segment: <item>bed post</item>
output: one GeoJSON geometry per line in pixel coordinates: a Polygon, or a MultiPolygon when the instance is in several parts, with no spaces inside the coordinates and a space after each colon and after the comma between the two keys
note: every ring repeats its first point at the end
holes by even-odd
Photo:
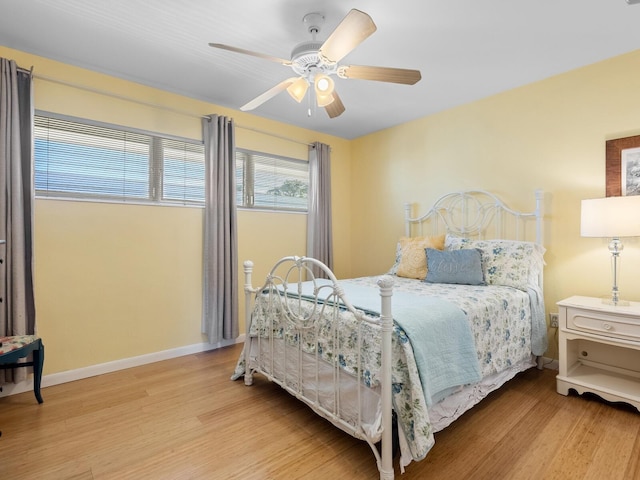
{"type": "Polygon", "coordinates": [[[535,215],[536,217],[536,242],[541,245],[543,245],[544,235],[543,227],[544,228],[543,222],[544,212],[544,192],[542,189],[538,189],[535,191],[536,205],[535,215]]]}
{"type": "Polygon", "coordinates": [[[404,217],[405,225],[405,236],[410,237],[411,235],[411,203],[407,202],[408,203],[404,203],[404,209],[405,213],[404,217]]]}
{"type": "Polygon", "coordinates": [[[251,297],[254,292],[252,285],[252,271],[254,265],[252,261],[248,260],[243,263],[245,278],[244,288],[245,296],[245,344],[244,348],[245,364],[245,368],[244,381],[245,385],[252,385],[253,381],[252,376],[252,372],[250,368],[250,335],[249,335],[251,323],[251,314],[252,310],[251,305],[251,297]]]}
{"type": "MultiPolygon", "coordinates": [[[[536,241],[539,245],[543,245],[544,235],[544,191],[540,189],[535,190],[536,206],[535,212],[536,222],[536,241]]],[[[544,366],[543,356],[537,356],[536,359],[537,369],[543,370],[544,366]]],[[[543,269],[541,269],[538,278],[538,284],[540,288],[543,288],[543,269]]]]}
{"type": "Polygon", "coordinates": [[[381,378],[382,412],[382,424],[383,428],[382,439],[382,448],[381,463],[379,466],[380,476],[380,480],[393,480],[394,476],[392,444],[392,377],[391,373],[392,363],[392,339],[393,321],[391,311],[391,300],[393,285],[393,277],[386,275],[381,277],[377,282],[380,290],[381,304],[382,358],[381,362],[382,374],[381,378]]]}

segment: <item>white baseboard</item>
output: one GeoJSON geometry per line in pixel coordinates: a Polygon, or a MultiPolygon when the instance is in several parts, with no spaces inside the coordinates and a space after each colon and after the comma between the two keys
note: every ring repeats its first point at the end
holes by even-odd
{"type": "MultiPolygon", "coordinates": [[[[224,341],[214,344],[203,343],[190,345],[119,360],[109,362],[43,376],[41,386],[43,388],[121,370],[169,359],[216,349],[235,344],[244,342],[244,333],[236,339],[224,341]]],[[[3,384],[0,397],[8,396],[33,390],[33,379],[30,375],[29,378],[21,382],[3,384]]]]}

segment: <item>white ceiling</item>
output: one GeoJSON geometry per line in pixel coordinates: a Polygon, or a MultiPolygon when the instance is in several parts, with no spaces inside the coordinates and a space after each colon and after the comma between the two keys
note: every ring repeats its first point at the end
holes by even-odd
{"type": "Polygon", "coordinates": [[[288,59],[293,46],[311,38],[301,18],[309,12],[321,12],[326,22],[317,39],[324,40],[352,7],[370,14],[379,29],[340,63],[420,69],[423,80],[412,86],[357,80],[336,79],[336,87],[347,110],[340,117],[330,120],[322,108],[308,117],[306,101],[299,105],[284,92],[253,111],[256,115],[350,139],[475,100],[640,48],[640,5],[629,5],[622,0],[351,0],[95,0],[0,0],[0,44],[5,46],[236,109],[293,74],[289,68],[263,59],[211,48],[207,43],[216,42],[288,59]]]}

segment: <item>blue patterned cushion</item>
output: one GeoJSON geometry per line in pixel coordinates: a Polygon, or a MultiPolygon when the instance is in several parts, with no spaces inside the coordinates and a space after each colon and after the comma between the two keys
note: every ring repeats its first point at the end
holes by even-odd
{"type": "Polygon", "coordinates": [[[481,252],[477,249],[471,249],[447,251],[443,251],[427,248],[426,253],[428,267],[425,282],[430,283],[463,284],[472,285],[486,285],[483,272],[481,260],[481,252]]]}

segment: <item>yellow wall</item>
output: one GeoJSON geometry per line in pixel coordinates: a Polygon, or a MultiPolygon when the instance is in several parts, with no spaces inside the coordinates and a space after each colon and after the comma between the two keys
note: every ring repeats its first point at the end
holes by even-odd
{"type": "MultiPolygon", "coordinates": [[[[35,209],[35,279],[38,332],[46,341],[45,375],[205,342],[200,332],[202,279],[202,208],[130,205],[37,199],[35,209]]],[[[263,119],[252,115],[161,91],[0,46],[0,56],[14,60],[24,68],[34,67],[35,80],[34,89],[36,109],[196,139],[202,139],[200,116],[215,113],[232,116],[237,124],[237,146],[306,160],[308,143],[319,140],[332,147],[332,183],[334,205],[335,258],[338,275],[350,275],[350,141],[263,119]],[[288,141],[256,131],[270,132],[299,142],[288,141]],[[166,107],[155,108],[139,102],[166,107]]],[[[239,260],[252,259],[256,265],[255,285],[267,270],[280,256],[306,253],[306,215],[240,211],[238,216],[239,260]]],[[[239,305],[243,314],[242,292],[239,305]]]]}
{"type": "MultiPolygon", "coordinates": [[[[579,237],[580,199],[604,196],[605,140],[640,134],[640,51],[625,55],[351,141],[301,129],[0,47],[0,56],[14,59],[23,67],[35,66],[35,108],[192,138],[201,138],[199,115],[217,113],[233,116],[240,127],[237,132],[237,146],[305,159],[305,146],[251,131],[252,127],[309,143],[318,140],[331,145],[335,259],[337,277],[379,274],[391,266],[396,240],[403,232],[403,202],[410,201],[423,208],[442,194],[456,189],[479,188],[494,191],[516,209],[533,209],[535,188],[546,190],[545,243],[547,247],[545,281],[547,309],[553,311],[555,302],[571,294],[608,295],[611,279],[606,241],[579,237]],[[41,79],[47,77],[188,112],[194,116],[154,108],[41,79]]],[[[36,200],[36,289],[39,332],[47,339],[47,374],[201,342],[200,319],[202,210],[197,208],[132,206],[127,205],[36,200]]],[[[256,265],[255,285],[277,257],[305,252],[305,215],[240,211],[239,216],[240,261],[251,258],[256,265]]],[[[621,290],[624,298],[640,301],[640,241],[630,238],[622,255],[621,290]]]]}
{"type": "MultiPolygon", "coordinates": [[[[394,244],[403,231],[402,208],[403,202],[417,202],[423,209],[440,195],[452,190],[478,188],[494,191],[516,209],[534,210],[534,189],[541,188],[546,191],[545,243],[546,247],[545,294],[548,311],[556,311],[555,302],[570,295],[606,296],[611,287],[610,257],[605,240],[579,237],[580,199],[605,196],[605,140],[640,134],[640,50],[631,53],[399,126],[359,138],[353,142],[353,171],[358,173],[358,183],[354,182],[352,202],[354,226],[352,231],[354,276],[373,274],[389,267],[393,261],[394,244]],[[367,256],[357,254],[361,245],[367,245],[367,256]]],[[[640,239],[628,239],[622,256],[621,293],[624,298],[640,301],[640,239]]]]}

